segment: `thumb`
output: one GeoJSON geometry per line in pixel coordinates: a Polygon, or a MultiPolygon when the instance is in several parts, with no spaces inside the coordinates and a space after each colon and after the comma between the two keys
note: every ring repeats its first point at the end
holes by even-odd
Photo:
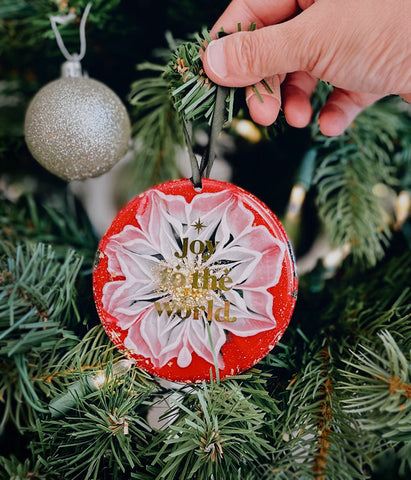
{"type": "Polygon", "coordinates": [[[281,24],[267,27],[251,32],[238,32],[210,42],[203,55],[202,60],[206,74],[215,83],[226,86],[242,87],[254,84],[263,79],[271,77],[277,74],[303,70],[309,61],[310,54],[304,46],[304,31],[300,23],[292,20],[281,24]]]}

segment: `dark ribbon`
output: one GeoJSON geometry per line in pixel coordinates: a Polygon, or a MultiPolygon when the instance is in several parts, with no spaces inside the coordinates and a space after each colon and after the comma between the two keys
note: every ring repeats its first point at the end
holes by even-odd
{"type": "Polygon", "coordinates": [[[209,178],[210,173],[216,156],[216,152],[218,137],[223,127],[225,120],[225,103],[230,89],[221,86],[217,86],[215,106],[210,131],[210,135],[209,142],[204,151],[199,166],[195,156],[190,136],[186,122],[184,120],[184,131],[187,144],[192,172],[191,180],[195,188],[202,188],[201,177],[209,178]]]}
{"type": "MultiPolygon", "coordinates": [[[[190,136],[186,122],[184,120],[184,131],[189,153],[192,172],[192,176],[190,179],[196,189],[202,189],[202,183],[200,179],[209,177],[216,155],[218,137],[223,127],[225,120],[226,104],[225,106],[226,100],[229,94],[229,88],[217,85],[214,110],[211,124],[209,142],[204,151],[199,166],[195,156],[190,136]]],[[[218,38],[227,35],[225,32],[219,32],[218,38]]]]}

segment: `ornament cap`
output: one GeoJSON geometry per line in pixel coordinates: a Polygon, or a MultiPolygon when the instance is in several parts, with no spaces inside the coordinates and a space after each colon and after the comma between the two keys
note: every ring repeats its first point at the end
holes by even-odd
{"type": "Polygon", "coordinates": [[[66,78],[79,78],[83,77],[82,69],[81,64],[79,60],[75,58],[71,59],[73,60],[68,60],[62,64],[61,71],[61,77],[66,78]]]}

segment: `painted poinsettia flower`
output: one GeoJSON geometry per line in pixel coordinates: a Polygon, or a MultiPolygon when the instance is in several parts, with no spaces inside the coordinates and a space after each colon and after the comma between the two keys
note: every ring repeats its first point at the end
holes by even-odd
{"type": "Polygon", "coordinates": [[[242,337],[248,337],[277,327],[273,312],[273,296],[267,290],[276,285],[281,275],[286,244],[273,236],[264,225],[256,224],[254,215],[235,194],[226,190],[194,196],[190,202],[180,195],[171,195],[154,189],[148,191],[136,214],[137,226],[128,224],[118,233],[111,236],[105,250],[108,260],[108,269],[113,279],[104,285],[102,299],[104,310],[117,319],[117,325],[126,332],[124,346],[131,352],[149,359],[159,369],[172,359],[176,359],[180,369],[191,365],[193,352],[211,364],[215,352],[219,369],[224,368],[224,359],[221,350],[230,333],[242,337]]]}

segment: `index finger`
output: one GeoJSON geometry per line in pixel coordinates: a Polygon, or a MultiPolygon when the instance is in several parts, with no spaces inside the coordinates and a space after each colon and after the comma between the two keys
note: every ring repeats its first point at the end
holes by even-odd
{"type": "Polygon", "coordinates": [[[233,33],[237,31],[240,23],[242,30],[248,30],[251,23],[255,23],[258,28],[279,23],[294,15],[300,10],[298,4],[297,0],[233,0],[214,25],[210,32],[211,37],[215,38],[217,33],[223,29],[227,33],[233,33]]]}

